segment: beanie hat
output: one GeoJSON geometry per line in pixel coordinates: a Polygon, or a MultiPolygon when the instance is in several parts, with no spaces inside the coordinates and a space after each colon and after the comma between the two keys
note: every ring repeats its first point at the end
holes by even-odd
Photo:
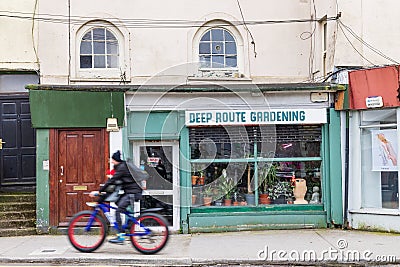
{"type": "Polygon", "coordinates": [[[113,159],[118,162],[122,162],[121,158],[121,154],[119,150],[117,151],[112,155],[112,159],[113,159]]]}

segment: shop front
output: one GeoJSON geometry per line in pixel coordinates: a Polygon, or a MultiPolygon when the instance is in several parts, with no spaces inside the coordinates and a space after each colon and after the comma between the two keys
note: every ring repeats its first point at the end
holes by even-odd
{"type": "Polygon", "coordinates": [[[399,140],[400,134],[399,130],[400,116],[398,93],[399,84],[398,79],[398,66],[389,66],[387,67],[362,70],[349,72],[349,92],[352,96],[348,103],[348,110],[342,114],[342,119],[348,121],[348,159],[345,183],[348,187],[347,202],[347,219],[349,227],[357,229],[400,232],[399,187],[398,179],[399,175],[399,163],[397,159],[400,144],[399,140]]]}
{"type": "Polygon", "coordinates": [[[247,95],[245,106],[236,102],[236,93],[205,92],[175,92],[161,93],[157,96],[146,93],[126,93],[127,121],[125,151],[129,151],[137,164],[154,167],[162,163],[158,181],[149,181],[146,195],[171,207],[170,215],[173,229],[186,232],[229,231],[252,229],[322,228],[343,224],[341,163],[340,156],[340,115],[331,106],[332,92],[323,92],[328,97],[315,102],[310,95],[319,88],[306,89],[289,92],[263,92],[262,96],[269,100],[268,105],[260,105],[260,94],[256,95],[249,90],[240,96],[247,95]]]}

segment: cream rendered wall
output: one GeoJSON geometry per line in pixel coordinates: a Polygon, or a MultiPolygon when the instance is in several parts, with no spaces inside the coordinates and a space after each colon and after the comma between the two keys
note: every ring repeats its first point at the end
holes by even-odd
{"type": "Polygon", "coordinates": [[[32,28],[35,24],[32,19],[35,8],[35,0],[18,0],[6,1],[0,1],[0,9],[1,13],[0,20],[0,27],[1,31],[0,40],[0,70],[37,70],[39,69],[34,49],[37,44],[37,28],[32,28]],[[14,18],[17,16],[22,16],[25,18],[14,18]]]}
{"type": "MultiPolygon", "coordinates": [[[[400,52],[398,48],[400,45],[400,32],[398,29],[398,11],[400,8],[400,2],[396,0],[379,0],[373,1],[351,0],[337,0],[339,10],[342,14],[341,21],[353,30],[355,34],[367,43],[395,61],[400,62],[400,52]]],[[[343,33],[339,28],[336,48],[335,63],[336,66],[368,66],[390,64],[396,64],[396,63],[377,54],[355,39],[348,31],[344,31],[350,41],[347,40],[343,33]],[[355,48],[350,45],[353,44],[355,48]]]]}
{"type": "MultiPolygon", "coordinates": [[[[236,0],[224,0],[216,1],[212,0],[196,1],[181,0],[167,1],[158,0],[140,1],[136,0],[130,1],[115,0],[111,2],[103,0],[89,0],[85,1],[73,0],[65,1],[57,4],[51,0],[40,0],[39,14],[50,14],[64,19],[63,23],[40,22],[39,32],[39,54],[41,61],[42,84],[73,84],[100,83],[119,84],[119,81],[104,80],[91,81],[73,78],[76,62],[74,56],[78,49],[74,46],[76,42],[74,35],[82,25],[82,18],[93,17],[98,17],[118,19],[119,28],[125,35],[129,60],[126,69],[128,75],[127,80],[132,84],[140,84],[145,82],[148,78],[158,74],[167,68],[192,62],[197,44],[191,44],[197,28],[190,27],[182,28],[166,28],[132,27],[132,20],[137,19],[166,20],[200,20],[206,22],[210,18],[215,18],[220,15],[221,19],[241,21],[242,19],[236,0]],[[70,28],[68,24],[68,16],[69,10],[72,17],[70,28]],[[76,18],[80,19],[78,23],[73,23],[76,18]],[[71,62],[68,55],[71,54],[71,62]],[[69,36],[69,27],[71,31],[69,36]]],[[[255,39],[257,57],[254,56],[254,52],[250,36],[242,25],[236,28],[242,34],[244,59],[241,69],[245,76],[255,82],[266,82],[270,83],[287,82],[299,82],[308,81],[310,76],[310,65],[311,39],[301,39],[302,34],[312,31],[314,24],[309,22],[295,23],[252,25],[247,25],[255,39]]],[[[313,11],[312,0],[284,0],[271,2],[263,0],[254,0],[250,1],[239,1],[246,21],[286,20],[295,19],[309,19],[313,11]]],[[[188,73],[181,72],[174,75],[166,75],[159,83],[168,83],[169,78],[185,82],[188,73]]],[[[313,54],[320,55],[319,49],[315,44],[313,54]]],[[[321,9],[316,16],[324,16],[326,12],[321,9]]],[[[314,68],[318,69],[320,62],[314,62],[314,68]]],[[[316,44],[321,41],[315,40],[316,44]]],[[[318,27],[315,32],[319,31],[318,27]]]]}

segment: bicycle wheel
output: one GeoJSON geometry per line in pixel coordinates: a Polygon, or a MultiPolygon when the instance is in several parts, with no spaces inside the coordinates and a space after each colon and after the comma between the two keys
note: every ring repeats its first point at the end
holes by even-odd
{"type": "Polygon", "coordinates": [[[135,249],[144,254],[153,254],[159,252],[167,243],[169,236],[168,223],[165,218],[158,214],[152,213],[147,213],[142,215],[137,218],[137,223],[133,223],[130,227],[130,234],[133,234],[130,237],[131,242],[135,249]]]}
{"type": "Polygon", "coordinates": [[[97,213],[93,218],[93,211],[81,211],[75,215],[71,220],[68,227],[68,237],[70,242],[74,248],[81,252],[92,252],[99,248],[105,240],[107,233],[107,225],[103,218],[97,213]]]}

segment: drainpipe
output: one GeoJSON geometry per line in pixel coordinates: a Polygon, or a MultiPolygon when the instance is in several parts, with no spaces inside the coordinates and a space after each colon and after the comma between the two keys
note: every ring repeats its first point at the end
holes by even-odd
{"type": "Polygon", "coordinates": [[[344,199],[344,208],[343,227],[348,230],[348,204],[349,200],[348,198],[349,192],[348,194],[349,188],[349,138],[349,111],[346,111],[346,120],[345,141],[345,179],[344,183],[345,189],[344,187],[345,192],[344,199]]]}

